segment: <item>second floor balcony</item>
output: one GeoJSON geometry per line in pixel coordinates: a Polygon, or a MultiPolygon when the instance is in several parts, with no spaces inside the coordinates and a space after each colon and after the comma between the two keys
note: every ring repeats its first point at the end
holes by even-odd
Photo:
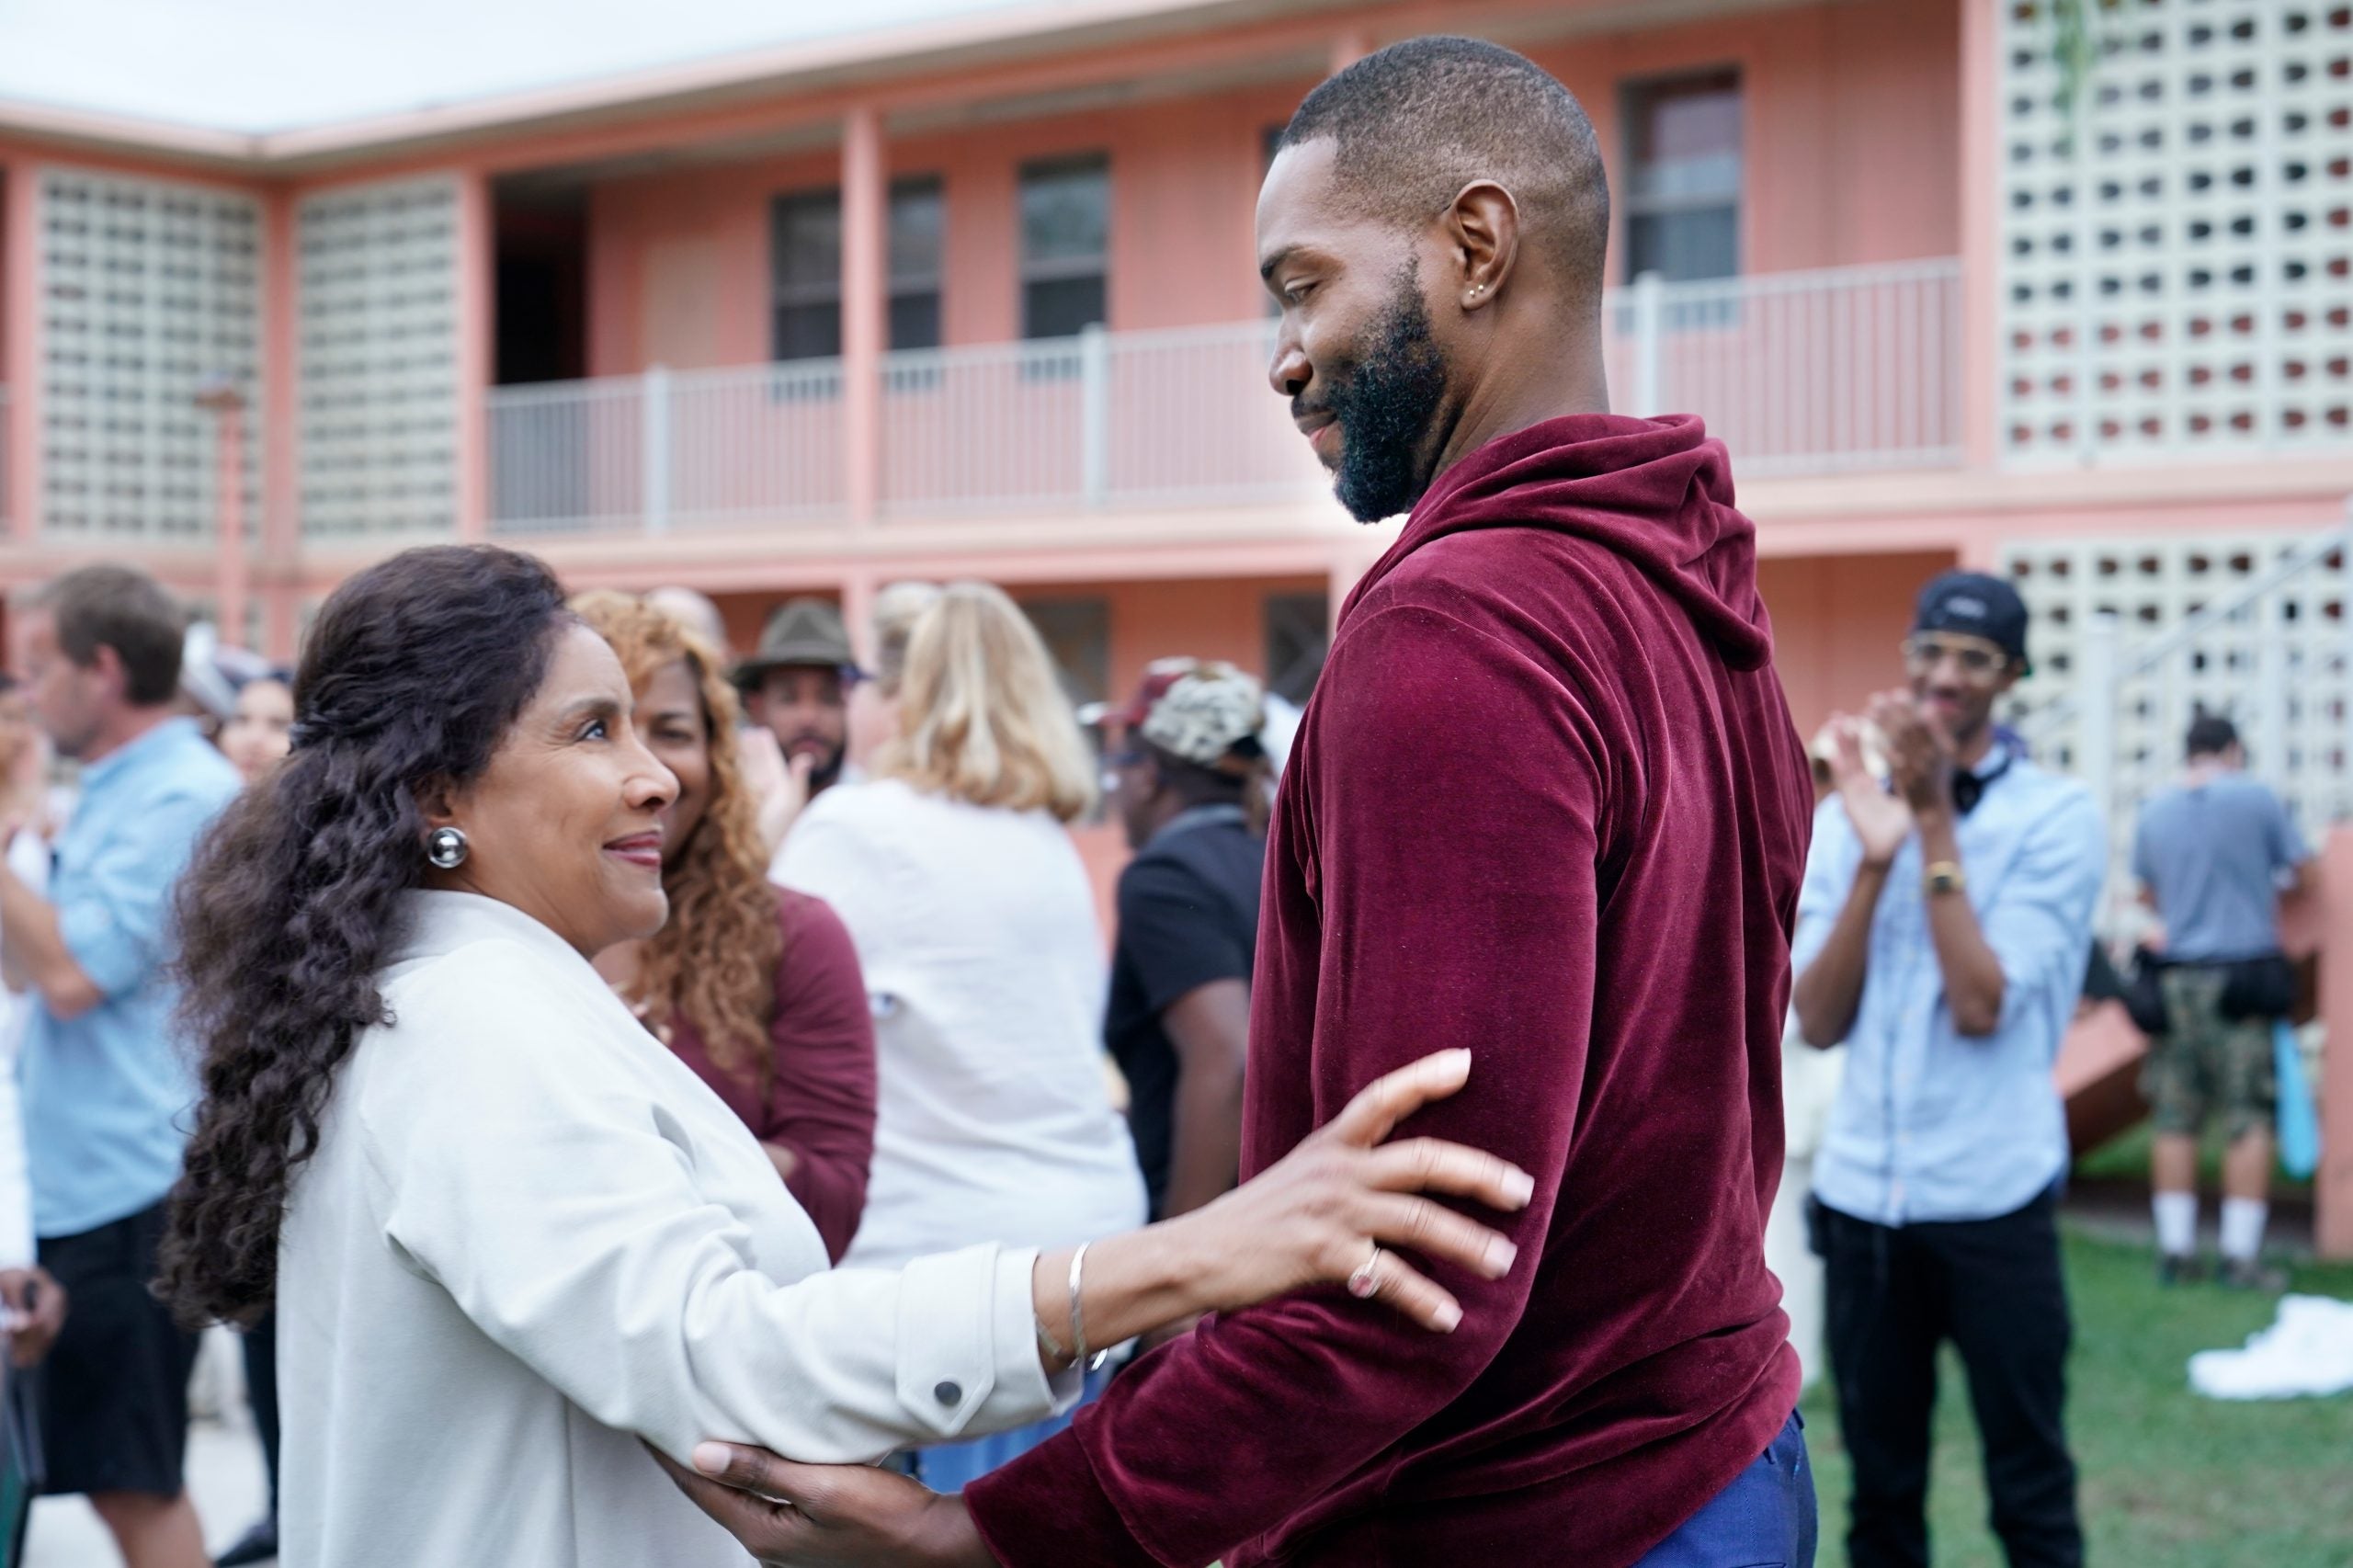
{"type": "MultiPolygon", "coordinates": [[[[1264,319],[1230,324],[896,353],[882,358],[870,438],[856,435],[841,362],[819,360],[501,387],[486,394],[490,530],[507,538],[602,537],[820,525],[849,518],[858,465],[870,463],[877,518],[1021,513],[1038,516],[1320,501],[1328,485],[1267,382],[1274,324],[1264,319]]],[[[1668,285],[1648,279],[1611,292],[1603,317],[1613,403],[1623,411],[1699,413],[1729,446],[1743,477],[1957,466],[1963,444],[1961,264],[1938,259],[1668,285]]]]}

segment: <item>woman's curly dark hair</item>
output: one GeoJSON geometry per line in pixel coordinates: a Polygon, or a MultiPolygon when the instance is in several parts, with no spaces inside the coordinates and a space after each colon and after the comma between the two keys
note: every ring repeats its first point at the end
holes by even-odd
{"type": "Polygon", "coordinates": [[[492,546],[438,546],[412,550],[353,575],[328,598],[313,629],[295,680],[296,748],[278,771],[234,801],[201,844],[176,894],[184,1029],[201,1055],[202,1097],[161,1250],[160,1292],[186,1321],[253,1322],[273,1301],[280,1225],[294,1172],[314,1152],[335,1075],[363,1030],[387,1018],[377,979],[396,940],[400,895],[421,883],[426,832],[417,793],[435,780],[460,785],[479,777],[545,676],[556,631],[572,619],[554,574],[535,559],[492,546]]]}

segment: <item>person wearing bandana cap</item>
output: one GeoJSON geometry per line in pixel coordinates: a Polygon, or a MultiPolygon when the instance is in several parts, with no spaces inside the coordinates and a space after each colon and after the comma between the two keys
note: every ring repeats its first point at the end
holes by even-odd
{"type": "Polygon", "coordinates": [[[1131,1127],[1154,1221],[1201,1207],[1235,1185],[1240,1163],[1243,1080],[1265,852],[1265,701],[1258,681],[1230,665],[1176,657],[1152,665],[1133,701],[1110,718],[1122,731],[1123,745],[1108,758],[1105,789],[1135,854],[1118,882],[1118,934],[1105,1024],[1106,1043],[1130,1083],[1131,1127]]]}
{"type": "Polygon", "coordinates": [[[1949,1337],[1961,1354],[1984,1442],[1992,1524],[2013,1568],[2082,1562],[2075,1470],[2063,1435],[2064,1369],[2071,1331],[2054,1221],[2057,1191],[2069,1160],[2063,1110],[2051,1072],[2083,979],[2084,954],[2108,854],[2098,809],[2082,784],[2040,768],[1997,730],[1993,710],[2028,668],[2026,608],[2006,581],[1957,571],[1927,585],[1903,650],[1910,684],[1871,698],[1862,715],[1836,715],[1830,727],[1832,792],[1818,810],[1791,956],[1799,1029],[1813,1047],[1850,1046],[1847,1073],[1813,1169],[1813,1238],[1826,1263],[1827,1338],[1855,1483],[1847,1547],[1855,1568],[1927,1562],[1925,1503],[1939,1343],[1949,1337]]]}

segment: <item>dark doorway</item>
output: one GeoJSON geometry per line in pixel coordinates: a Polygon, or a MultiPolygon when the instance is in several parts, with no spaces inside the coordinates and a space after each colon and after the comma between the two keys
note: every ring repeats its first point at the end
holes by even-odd
{"type": "Polygon", "coordinates": [[[495,381],[501,385],[578,379],[587,375],[586,288],[587,210],[585,190],[504,189],[497,198],[495,267],[495,381]]]}

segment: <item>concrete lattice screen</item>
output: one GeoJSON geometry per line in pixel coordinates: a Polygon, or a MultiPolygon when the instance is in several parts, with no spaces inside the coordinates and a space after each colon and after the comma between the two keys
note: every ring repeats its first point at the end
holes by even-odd
{"type": "Polygon", "coordinates": [[[2001,11],[2000,443],[2009,467],[2179,461],[2328,449],[2353,437],[2353,10],[2329,0],[2143,0],[2083,7],[2096,51],[2074,94],[2055,54],[2052,0],[2020,0],[2001,11]]]}

